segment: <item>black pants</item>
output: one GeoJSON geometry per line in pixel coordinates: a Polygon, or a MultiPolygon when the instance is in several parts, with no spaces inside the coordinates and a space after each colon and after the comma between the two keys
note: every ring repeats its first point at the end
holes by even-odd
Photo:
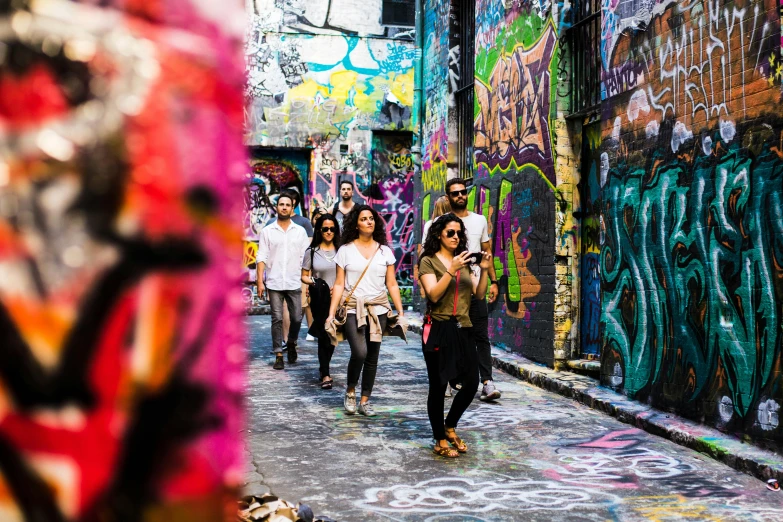
{"type": "Polygon", "coordinates": [[[437,352],[425,352],[424,357],[427,369],[429,382],[429,389],[427,405],[428,416],[433,430],[433,438],[438,441],[446,438],[445,427],[456,428],[461,417],[473,400],[479,387],[478,370],[478,363],[475,351],[471,349],[466,351],[466,358],[464,362],[466,369],[465,373],[456,379],[462,383],[462,387],[453,398],[452,404],[444,423],[443,412],[444,414],[446,384],[441,385],[439,370],[439,356],[437,352]]]}
{"type": "MultiPolygon", "coordinates": [[[[358,383],[361,373],[361,397],[370,397],[376,376],[381,342],[370,342],[369,328],[366,324],[363,328],[358,328],[355,314],[347,314],[347,319],[344,328],[344,334],[349,343],[351,350],[351,355],[348,366],[347,388],[355,388],[358,383]]],[[[387,315],[379,316],[381,331],[386,328],[387,315]]]]}
{"type": "Polygon", "coordinates": [[[471,332],[475,342],[478,360],[478,365],[481,383],[492,379],[492,363],[491,348],[488,335],[488,309],[486,299],[482,298],[472,298],[469,315],[472,325],[471,332]]]}
{"type": "Polygon", "coordinates": [[[318,337],[318,354],[320,374],[321,379],[330,375],[330,364],[335,348],[331,343],[329,336],[324,332],[318,337]]]}

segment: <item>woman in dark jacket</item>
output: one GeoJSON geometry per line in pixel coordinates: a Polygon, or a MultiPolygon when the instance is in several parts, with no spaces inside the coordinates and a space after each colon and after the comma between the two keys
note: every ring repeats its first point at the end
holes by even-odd
{"type": "Polygon", "coordinates": [[[469,312],[472,295],[485,295],[487,288],[488,273],[492,260],[490,253],[470,254],[466,248],[466,237],[463,221],[452,213],[448,213],[433,222],[424,243],[419,264],[419,279],[428,299],[428,318],[423,337],[423,350],[429,379],[428,414],[436,443],[433,451],[438,455],[453,458],[468,451],[467,445],[457,435],[455,429],[460,418],[472,401],[479,386],[478,360],[475,345],[472,340],[469,312]],[[462,383],[462,387],[456,395],[444,423],[444,395],[448,383],[456,379],[462,383]]]}
{"type": "Polygon", "coordinates": [[[330,363],[334,350],[329,337],[324,330],[325,321],[328,315],[331,298],[331,291],[335,283],[336,273],[335,256],[339,247],[340,230],[336,219],[330,214],[322,214],[315,223],[313,236],[310,247],[305,251],[302,262],[302,274],[301,279],[304,284],[309,285],[310,307],[313,318],[308,333],[318,340],[318,353],[320,369],[321,389],[331,389],[333,381],[330,375],[330,363]]]}

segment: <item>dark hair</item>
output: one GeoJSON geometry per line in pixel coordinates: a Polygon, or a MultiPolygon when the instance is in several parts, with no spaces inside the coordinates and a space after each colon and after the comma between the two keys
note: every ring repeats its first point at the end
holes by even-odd
{"type": "Polygon", "coordinates": [[[424,257],[432,257],[440,250],[441,246],[440,240],[442,233],[448,224],[452,222],[456,222],[460,224],[460,230],[458,233],[459,242],[453,254],[458,255],[467,250],[467,241],[464,224],[461,219],[452,213],[447,213],[434,220],[431,225],[427,236],[424,240],[421,254],[419,257],[419,265],[424,257]]]}
{"type": "Polygon", "coordinates": [[[343,184],[349,184],[353,191],[353,183],[349,180],[342,180],[339,184],[339,188],[341,189],[343,184]]]}
{"type": "Polygon", "coordinates": [[[332,214],[327,213],[321,215],[316,222],[313,228],[313,235],[310,247],[312,249],[317,249],[323,240],[323,234],[321,229],[325,221],[332,221],[335,227],[335,231],[333,243],[335,247],[335,250],[339,249],[340,243],[340,227],[338,221],[332,214]]]}
{"type": "Polygon", "coordinates": [[[388,244],[385,227],[385,222],[375,209],[367,205],[355,205],[348,215],[344,217],[341,244],[345,245],[356,240],[359,236],[358,225],[358,220],[361,212],[368,211],[372,213],[375,223],[375,227],[373,233],[373,240],[380,244],[385,246],[388,244]]]}
{"type": "Polygon", "coordinates": [[[311,220],[311,225],[315,226],[315,224],[320,217],[328,213],[325,209],[320,206],[317,206],[317,205],[312,208],[310,221],[311,220]]]}
{"type": "Polygon", "coordinates": [[[294,207],[298,206],[301,200],[299,193],[293,190],[283,190],[278,197],[283,197],[285,196],[290,198],[294,207]]]}
{"type": "Polygon", "coordinates": [[[276,206],[277,206],[282,198],[287,198],[291,200],[292,207],[296,208],[296,200],[294,194],[288,191],[283,191],[278,195],[276,206]]]}
{"type": "Polygon", "coordinates": [[[467,189],[467,181],[461,178],[451,178],[446,182],[445,189],[447,195],[452,191],[450,190],[452,186],[457,184],[462,185],[467,189]]]}

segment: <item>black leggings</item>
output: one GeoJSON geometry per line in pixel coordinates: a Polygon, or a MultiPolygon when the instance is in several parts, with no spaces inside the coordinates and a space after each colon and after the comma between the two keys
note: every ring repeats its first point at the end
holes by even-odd
{"type": "MultiPolygon", "coordinates": [[[[371,342],[368,324],[359,329],[355,314],[347,314],[347,319],[344,328],[344,334],[349,343],[351,351],[347,374],[347,388],[355,388],[359,382],[361,374],[361,396],[370,398],[376,377],[381,342],[371,342]]],[[[383,331],[386,326],[387,318],[386,314],[379,316],[380,327],[383,331]]]]}
{"type": "Polygon", "coordinates": [[[477,354],[472,343],[471,349],[466,351],[465,374],[459,376],[456,380],[462,383],[462,387],[453,399],[451,407],[444,423],[443,418],[445,399],[446,384],[440,384],[439,365],[439,356],[437,352],[425,352],[424,356],[429,380],[429,391],[427,405],[428,416],[432,427],[434,439],[438,441],[446,438],[445,428],[456,428],[461,417],[473,400],[479,385],[479,376],[477,354]]]}
{"type": "Polygon", "coordinates": [[[323,381],[324,377],[330,376],[330,364],[335,348],[331,343],[329,336],[324,331],[318,339],[318,355],[320,370],[320,376],[323,381]]]}

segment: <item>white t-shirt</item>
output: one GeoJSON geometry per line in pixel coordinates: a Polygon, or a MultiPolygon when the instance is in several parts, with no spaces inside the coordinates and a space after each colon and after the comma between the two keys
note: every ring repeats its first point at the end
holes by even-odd
{"type": "MultiPolygon", "coordinates": [[[[388,246],[381,246],[380,250],[376,251],[372,259],[370,266],[353,294],[358,297],[371,298],[381,294],[386,294],[387,290],[385,284],[387,267],[395,265],[395,257],[393,251],[388,246]]],[[[353,242],[339,248],[334,262],[345,271],[345,293],[350,292],[361,275],[368,263],[367,259],[363,257],[353,242]]],[[[390,311],[385,306],[375,305],[375,314],[380,314],[390,311]]]]}
{"type": "MultiPolygon", "coordinates": [[[[468,215],[462,219],[466,231],[467,239],[467,248],[470,253],[482,252],[481,243],[489,241],[488,230],[488,224],[486,219],[483,215],[468,211],[468,215]]],[[[422,237],[422,245],[426,240],[427,235],[432,224],[433,220],[425,222],[422,237]]]]}

